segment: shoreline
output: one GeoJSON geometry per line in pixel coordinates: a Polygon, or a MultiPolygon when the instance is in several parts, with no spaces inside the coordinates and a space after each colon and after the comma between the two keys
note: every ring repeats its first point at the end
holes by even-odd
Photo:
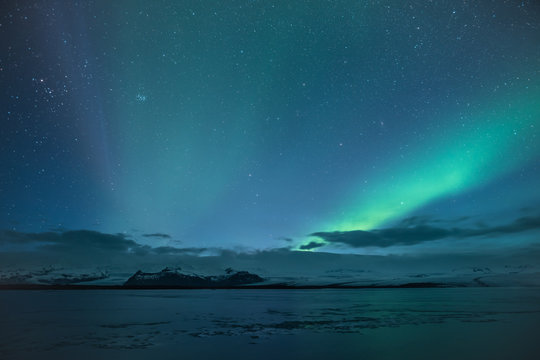
{"type": "Polygon", "coordinates": [[[279,284],[257,285],[233,286],[217,286],[213,287],[203,286],[199,287],[189,286],[140,286],[108,285],[58,285],[36,284],[8,284],[0,285],[0,290],[303,290],[326,289],[392,289],[415,288],[452,288],[475,287],[487,287],[485,286],[469,286],[461,284],[431,283],[427,281],[420,283],[410,283],[391,285],[347,285],[341,284],[319,285],[293,285],[279,284]]]}

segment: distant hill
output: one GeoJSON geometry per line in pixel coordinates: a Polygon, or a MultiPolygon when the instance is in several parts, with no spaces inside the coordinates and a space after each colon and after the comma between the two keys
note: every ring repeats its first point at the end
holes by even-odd
{"type": "Polygon", "coordinates": [[[209,276],[205,276],[193,274],[184,274],[179,271],[166,268],[161,271],[156,273],[145,273],[139,270],[123,284],[127,287],[176,287],[199,288],[219,288],[234,287],[262,282],[266,280],[259,276],[245,271],[235,271],[229,270],[225,275],[209,276]]]}

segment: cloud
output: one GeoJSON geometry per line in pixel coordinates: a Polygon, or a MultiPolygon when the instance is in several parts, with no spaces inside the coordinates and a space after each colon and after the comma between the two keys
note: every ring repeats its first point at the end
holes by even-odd
{"type": "Polygon", "coordinates": [[[144,234],[141,236],[148,237],[154,237],[166,239],[171,239],[171,236],[167,234],[161,233],[153,233],[149,234],[144,234]]]}
{"type": "Polygon", "coordinates": [[[92,248],[100,248],[112,250],[124,250],[134,246],[139,246],[136,242],[127,238],[128,236],[124,234],[108,234],[95,231],[85,230],[81,230],[57,232],[28,233],[6,230],[0,232],[0,244],[22,244],[33,243],[42,246],[61,246],[77,248],[77,247],[92,248]]]}
{"type": "MultiPolygon", "coordinates": [[[[83,230],[60,233],[26,233],[10,231],[0,231],[0,281],[18,279],[23,283],[30,272],[35,277],[58,280],[65,278],[70,282],[80,281],[85,274],[99,276],[102,272],[110,275],[107,279],[99,280],[111,283],[122,283],[138,269],[148,272],[157,272],[165,267],[180,268],[184,271],[199,274],[219,274],[229,267],[249,271],[265,277],[277,279],[282,282],[305,281],[316,283],[335,282],[335,270],[348,269],[343,275],[344,281],[351,277],[357,280],[362,278],[370,285],[374,280],[404,278],[410,279],[409,275],[442,273],[449,274],[456,268],[488,267],[495,271],[506,266],[521,266],[540,263],[540,244],[523,244],[517,247],[460,248],[453,252],[424,253],[418,252],[401,255],[369,255],[328,253],[323,251],[294,251],[288,247],[262,250],[242,251],[232,249],[198,248],[152,247],[139,244],[124,234],[107,234],[83,230]],[[52,268],[56,269],[49,274],[37,275],[40,271],[47,271],[52,268]]],[[[519,219],[507,225],[490,229],[504,233],[538,226],[534,219],[519,219]]],[[[305,246],[304,250],[312,246],[319,246],[322,242],[313,241],[305,246]]],[[[436,234],[428,227],[424,234],[436,234]]],[[[474,231],[487,231],[475,227],[474,231]]],[[[390,237],[390,232],[384,232],[385,236],[390,237]]]]}
{"type": "MultiPolygon", "coordinates": [[[[7,230],[5,231],[0,231],[0,246],[13,250],[21,250],[51,252],[68,254],[79,253],[84,253],[88,255],[96,253],[114,255],[128,254],[143,255],[182,254],[186,253],[193,254],[198,254],[208,250],[205,248],[177,248],[168,246],[154,247],[140,244],[130,238],[125,234],[108,234],[95,231],[85,230],[81,230],[58,232],[28,233],[7,230]]],[[[164,237],[169,235],[163,234],[150,234],[148,235],[164,237]]]]}
{"type": "Polygon", "coordinates": [[[152,248],[152,252],[156,254],[200,254],[206,251],[210,250],[210,249],[202,247],[201,248],[195,247],[179,248],[167,246],[164,246],[160,247],[152,248]]]}
{"type": "MultiPolygon", "coordinates": [[[[487,226],[479,228],[462,228],[458,227],[446,228],[429,225],[427,218],[410,218],[405,220],[396,227],[366,231],[361,230],[345,231],[323,232],[316,232],[309,235],[317,237],[328,243],[340,243],[348,245],[352,247],[387,247],[395,245],[410,245],[447,238],[468,238],[491,235],[495,236],[503,234],[509,234],[540,229],[540,217],[521,217],[509,224],[496,226],[487,226]]],[[[312,242],[304,246],[319,243],[312,242]]]]}
{"type": "Polygon", "coordinates": [[[309,243],[301,246],[300,247],[301,250],[310,250],[324,246],[325,244],[313,241],[309,243]]]}

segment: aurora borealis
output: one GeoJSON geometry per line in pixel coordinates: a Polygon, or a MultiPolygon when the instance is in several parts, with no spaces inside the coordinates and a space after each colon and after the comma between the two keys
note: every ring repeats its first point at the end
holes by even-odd
{"type": "Polygon", "coordinates": [[[443,229],[430,238],[430,252],[456,251],[455,243],[465,251],[538,244],[538,222],[518,219],[537,219],[540,200],[540,5],[534,1],[433,2],[373,1],[284,1],[83,1],[7,1],[2,4],[0,23],[0,68],[2,125],[0,129],[0,228],[11,232],[32,233],[85,230],[126,236],[142,246],[180,248],[215,248],[239,251],[278,249],[389,254],[428,252],[427,241],[394,241],[390,229],[443,229]],[[384,235],[386,243],[369,242],[365,247],[327,235],[355,233],[384,235]],[[405,224],[411,217],[429,220],[405,224]]]}

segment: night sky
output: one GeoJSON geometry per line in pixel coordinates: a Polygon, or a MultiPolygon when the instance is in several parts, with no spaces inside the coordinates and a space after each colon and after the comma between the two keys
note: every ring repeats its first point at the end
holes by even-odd
{"type": "Polygon", "coordinates": [[[218,249],[234,251],[307,251],[375,255],[476,253],[525,249],[540,244],[540,4],[535,1],[252,1],[2,1],[0,16],[0,223],[3,251],[37,251],[51,244],[94,244],[79,234],[122,240],[126,249],[218,249]]]}

